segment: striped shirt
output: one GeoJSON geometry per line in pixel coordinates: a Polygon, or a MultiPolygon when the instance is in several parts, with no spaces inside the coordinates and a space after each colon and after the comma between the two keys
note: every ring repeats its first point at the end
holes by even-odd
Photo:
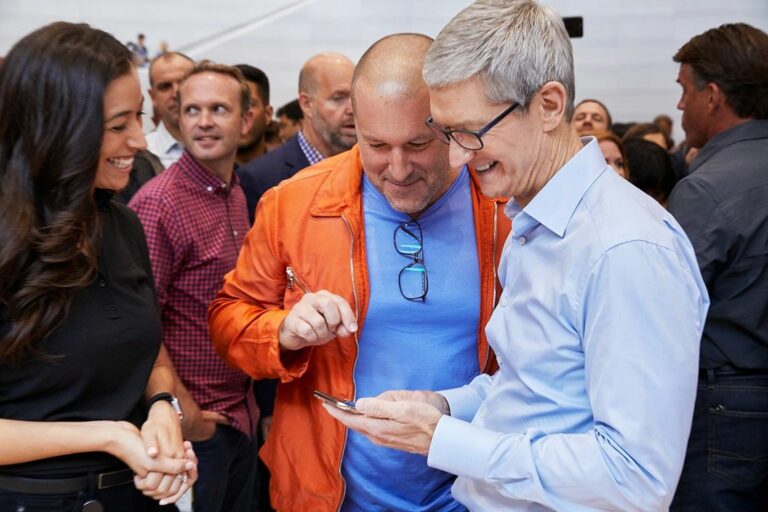
{"type": "Polygon", "coordinates": [[[219,412],[228,417],[232,426],[250,436],[259,416],[251,390],[251,380],[247,375],[226,365],[216,354],[210,339],[207,321],[207,307],[221,287],[224,275],[233,269],[249,223],[244,195],[234,172],[230,186],[214,175],[185,151],[180,160],[142,187],[129,204],[139,216],[146,234],[162,317],[163,341],[181,379],[201,409],[219,412]]]}

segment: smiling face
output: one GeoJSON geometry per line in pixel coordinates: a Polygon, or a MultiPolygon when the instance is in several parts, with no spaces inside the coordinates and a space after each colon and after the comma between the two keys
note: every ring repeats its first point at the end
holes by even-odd
{"type": "Polygon", "coordinates": [[[107,85],[104,95],[104,133],[100,150],[99,160],[94,187],[117,191],[122,190],[128,183],[136,151],[146,149],[141,120],[143,100],[136,68],[131,68],[130,72],[115,79],[107,85]]]}
{"type": "Polygon", "coordinates": [[[383,98],[364,82],[358,82],[356,89],[355,117],[357,125],[358,141],[365,174],[395,210],[417,217],[450,187],[457,175],[457,170],[449,168],[447,147],[436,139],[424,122],[429,113],[429,95],[425,86],[415,96],[405,99],[399,96],[383,98]]]}
{"type": "MultiPolygon", "coordinates": [[[[477,151],[466,150],[451,139],[449,153],[451,166],[456,167],[466,163],[475,168],[482,191],[488,197],[513,197],[521,203],[527,203],[544,185],[549,177],[542,169],[543,161],[549,159],[544,148],[543,126],[537,107],[539,101],[538,92],[531,102],[528,113],[523,115],[518,108],[495,126],[482,137],[484,148],[477,151]]],[[[484,88],[480,80],[475,78],[430,92],[431,113],[435,124],[448,129],[477,130],[501,113],[510,104],[494,104],[486,100],[484,88]]]]}
{"type": "Polygon", "coordinates": [[[180,129],[187,150],[201,163],[226,182],[231,175],[240,138],[249,131],[254,113],[250,110],[242,113],[240,85],[233,77],[218,72],[204,71],[193,75],[183,82],[180,89],[180,129]]]}
{"type": "Polygon", "coordinates": [[[585,101],[575,108],[573,119],[573,124],[576,129],[577,133],[582,134],[594,131],[609,131],[610,127],[608,123],[608,115],[604,108],[599,104],[591,101],[585,101]]]}

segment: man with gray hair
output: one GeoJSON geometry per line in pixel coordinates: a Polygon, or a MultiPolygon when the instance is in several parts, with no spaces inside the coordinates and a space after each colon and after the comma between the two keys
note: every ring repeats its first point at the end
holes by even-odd
{"type": "Polygon", "coordinates": [[[448,165],[448,150],[423,122],[429,112],[429,94],[420,71],[432,39],[421,34],[398,34],[378,40],[361,58],[351,83],[359,144],[348,151],[325,160],[266,192],[233,273],[226,276],[222,290],[209,309],[210,330],[220,355],[255,378],[279,378],[274,420],[261,455],[271,472],[271,505],[284,512],[398,510],[440,512],[465,510],[450,495],[454,475],[428,467],[423,457],[375,446],[324,413],[312,392],[317,390],[345,400],[377,394],[395,382],[412,389],[440,389],[466,384],[483,371],[493,371],[496,365],[482,332],[498,296],[495,262],[510,226],[502,212],[504,201],[482,196],[468,167],[448,165]],[[461,282],[456,280],[456,268],[461,269],[461,282]]]}
{"type": "Polygon", "coordinates": [[[480,375],[468,385],[444,391],[388,391],[377,397],[356,400],[359,416],[325,406],[329,413],[379,444],[429,456],[427,465],[458,475],[451,493],[471,510],[565,511],[588,510],[658,511],[668,508],[682,468],[696,389],[698,345],[709,301],[692,248],[680,226],[660,205],[610,169],[593,137],[578,138],[572,123],[574,84],[571,46],[562,20],[554,11],[529,0],[480,0],[463,11],[444,28],[430,49],[424,67],[432,115],[427,122],[439,139],[449,145],[450,166],[472,165],[485,195],[512,197],[504,211],[512,220],[513,231],[506,242],[499,271],[504,293],[485,330],[501,367],[493,376],[480,375]]]}

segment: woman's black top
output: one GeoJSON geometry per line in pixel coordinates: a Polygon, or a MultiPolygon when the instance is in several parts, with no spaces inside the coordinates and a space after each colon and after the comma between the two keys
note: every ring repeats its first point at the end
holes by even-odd
{"type": "MultiPolygon", "coordinates": [[[[161,343],[161,322],[156,303],[147,246],[141,225],[135,214],[125,206],[117,203],[104,191],[97,191],[96,196],[102,223],[103,232],[96,280],[76,293],[69,313],[59,328],[36,345],[43,353],[56,357],[52,362],[30,357],[13,365],[0,361],[0,418],[35,421],[126,420],[140,427],[145,417],[143,394],[161,343]]],[[[71,455],[0,467],[0,473],[37,476],[74,474],[113,467],[120,462],[103,452],[71,455]]],[[[4,306],[0,302],[0,332],[7,332],[9,325],[4,306]]]]}

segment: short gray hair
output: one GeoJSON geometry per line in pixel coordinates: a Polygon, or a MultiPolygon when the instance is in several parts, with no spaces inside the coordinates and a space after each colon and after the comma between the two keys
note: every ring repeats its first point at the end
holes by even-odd
{"type": "Polygon", "coordinates": [[[435,40],[427,55],[423,73],[425,81],[431,89],[438,89],[464,81],[477,75],[484,85],[487,99],[493,103],[518,102],[525,112],[535,94],[546,82],[555,81],[564,85],[567,98],[565,113],[567,122],[573,117],[575,91],[572,46],[561,17],[554,9],[539,5],[532,0],[478,0],[461,12],[446,25],[435,40]]]}

